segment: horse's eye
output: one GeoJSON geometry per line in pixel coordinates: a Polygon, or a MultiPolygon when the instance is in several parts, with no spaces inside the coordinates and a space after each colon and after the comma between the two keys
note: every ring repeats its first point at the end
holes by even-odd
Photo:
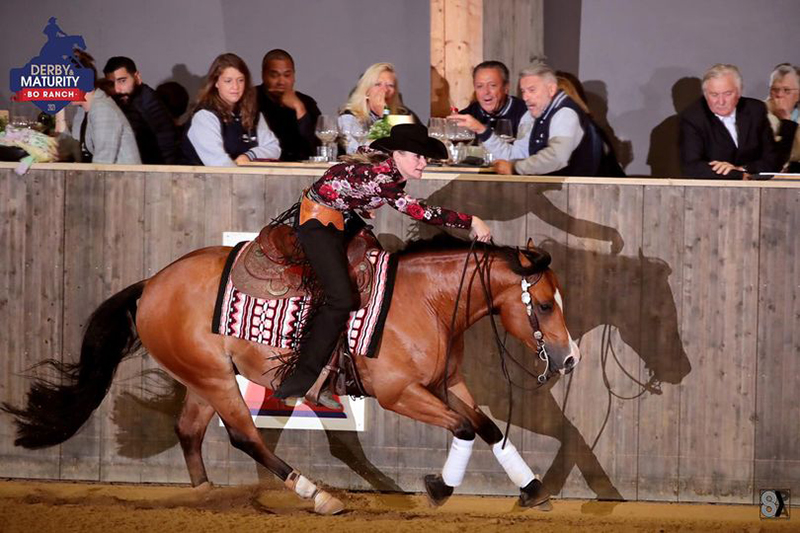
{"type": "Polygon", "coordinates": [[[544,313],[548,313],[552,311],[553,309],[553,304],[551,303],[541,303],[543,304],[539,304],[539,310],[544,313]]]}

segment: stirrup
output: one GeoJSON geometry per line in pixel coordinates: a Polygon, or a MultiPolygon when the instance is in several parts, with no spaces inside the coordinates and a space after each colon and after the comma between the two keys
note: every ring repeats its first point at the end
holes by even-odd
{"type": "Polygon", "coordinates": [[[334,410],[343,410],[343,405],[335,399],[329,389],[325,389],[320,392],[317,398],[315,398],[311,395],[311,391],[305,395],[306,400],[312,403],[334,410]]]}

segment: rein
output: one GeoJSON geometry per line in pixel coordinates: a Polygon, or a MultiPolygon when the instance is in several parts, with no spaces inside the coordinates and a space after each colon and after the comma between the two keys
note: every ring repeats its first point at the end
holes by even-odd
{"type": "Polygon", "coordinates": [[[506,427],[504,434],[503,447],[507,441],[513,410],[513,385],[527,392],[537,390],[547,382],[547,374],[550,368],[550,360],[540,328],[538,319],[532,307],[532,298],[528,289],[536,285],[543,277],[543,272],[539,273],[534,281],[529,283],[524,276],[521,282],[521,301],[526,305],[526,309],[533,332],[533,336],[537,346],[537,356],[546,363],[544,371],[538,375],[530,371],[510,353],[500,335],[493,313],[493,296],[491,291],[490,274],[491,263],[489,249],[485,248],[480,259],[475,250],[477,240],[473,239],[465,259],[453,309],[450,326],[450,333],[445,358],[445,370],[443,382],[445,403],[449,406],[447,380],[453,341],[453,332],[468,265],[471,257],[475,259],[476,267],[473,277],[479,273],[490,320],[501,363],[501,367],[508,386],[508,398],[509,406],[506,427]],[[507,357],[527,374],[537,379],[537,385],[532,388],[523,387],[513,382],[508,370],[507,357]]]}

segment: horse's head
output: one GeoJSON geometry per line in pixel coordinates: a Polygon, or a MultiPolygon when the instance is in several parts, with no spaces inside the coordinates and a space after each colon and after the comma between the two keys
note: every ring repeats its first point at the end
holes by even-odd
{"type": "Polygon", "coordinates": [[[530,240],[526,249],[505,249],[502,257],[508,270],[503,277],[503,289],[495,299],[496,307],[499,311],[504,328],[536,352],[545,365],[545,372],[538,377],[541,382],[558,372],[562,375],[571,372],[579,362],[581,357],[577,344],[573,341],[567,328],[563,312],[564,306],[556,275],[549,269],[550,256],[547,252],[536,248],[530,240]]]}

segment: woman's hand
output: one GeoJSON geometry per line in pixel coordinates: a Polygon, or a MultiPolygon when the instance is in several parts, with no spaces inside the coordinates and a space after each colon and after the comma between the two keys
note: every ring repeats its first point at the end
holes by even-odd
{"type": "Polygon", "coordinates": [[[483,220],[478,217],[473,215],[472,220],[472,224],[470,230],[470,237],[482,242],[488,242],[491,238],[491,231],[487,224],[483,220]]]}
{"type": "Polygon", "coordinates": [[[381,86],[372,86],[366,93],[367,102],[370,109],[375,115],[381,117],[386,103],[386,89],[381,86]]]}

